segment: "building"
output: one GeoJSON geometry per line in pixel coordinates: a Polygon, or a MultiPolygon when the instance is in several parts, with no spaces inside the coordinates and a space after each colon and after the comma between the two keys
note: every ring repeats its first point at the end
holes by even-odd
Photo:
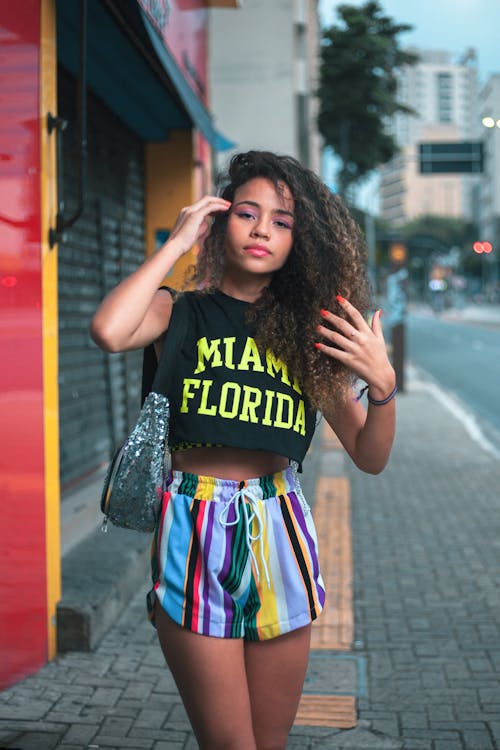
{"type": "MultiPolygon", "coordinates": [[[[209,75],[210,97],[218,128],[231,134],[237,150],[264,149],[292,155],[318,173],[320,169],[320,141],[316,124],[316,104],[314,94],[316,86],[318,64],[319,26],[317,11],[317,0],[281,0],[277,3],[266,0],[245,0],[240,10],[221,10],[211,15],[209,26],[209,75]]],[[[221,154],[217,159],[218,167],[226,166],[227,154],[221,154]]]]}
{"type": "MultiPolygon", "coordinates": [[[[207,25],[210,8],[236,6],[236,0],[29,0],[17,4],[2,0],[0,10],[2,50],[0,83],[1,121],[0,291],[2,358],[0,381],[2,522],[0,526],[0,560],[1,594],[0,689],[35,671],[57,652],[57,604],[61,595],[61,555],[73,541],[66,521],[72,513],[74,534],[83,535],[98,524],[97,504],[104,466],[135,420],[140,404],[140,353],[105,355],[92,343],[87,332],[91,316],[106,291],[137,266],[167,236],[181,207],[196,200],[211,182],[212,152],[232,146],[215,128],[207,107],[207,25]],[[71,500],[82,486],[95,483],[91,498],[93,514],[71,500]]],[[[185,255],[169,282],[174,285],[191,259],[185,255]]]]}
{"type": "Polygon", "coordinates": [[[421,175],[419,171],[419,143],[445,142],[473,140],[477,133],[478,105],[478,76],[475,50],[469,50],[456,62],[450,52],[412,49],[419,57],[417,64],[403,69],[398,76],[398,99],[414,111],[414,115],[398,113],[392,120],[390,128],[400,148],[399,154],[380,169],[380,212],[382,217],[396,226],[423,215],[428,214],[456,217],[472,218],[473,208],[473,191],[479,177],[449,174],[421,175]]]}
{"type": "Polygon", "coordinates": [[[498,301],[500,291],[498,284],[500,277],[499,273],[500,233],[500,73],[490,76],[481,90],[479,97],[480,126],[481,130],[480,135],[483,142],[484,156],[484,170],[480,183],[479,218],[480,240],[489,242],[494,246],[491,254],[483,256],[483,261],[487,266],[487,272],[484,277],[487,282],[487,293],[494,301],[498,301]]]}

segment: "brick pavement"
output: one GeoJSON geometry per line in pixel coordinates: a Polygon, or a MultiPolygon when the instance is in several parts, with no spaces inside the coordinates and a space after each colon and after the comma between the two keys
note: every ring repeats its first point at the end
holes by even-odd
{"type": "MultiPolygon", "coordinates": [[[[172,678],[164,664],[154,631],[144,617],[144,594],[140,592],[93,653],[73,652],[60,657],[29,678],[0,695],[0,748],[14,750],[77,750],[99,748],[110,750],[195,750],[197,746],[172,678]]],[[[371,731],[368,722],[360,722],[356,728],[348,730],[321,726],[297,726],[293,730],[287,747],[291,750],[341,749],[362,750],[399,750],[401,744],[371,731]]],[[[315,669],[313,664],[311,678],[314,692],[328,684],[328,690],[335,689],[335,683],[330,670],[315,669]]]]}
{"type": "Polygon", "coordinates": [[[489,750],[500,748],[500,467],[499,460],[476,445],[458,420],[445,410],[425,383],[413,379],[408,393],[398,396],[398,433],[390,465],[379,477],[363,476],[354,471],[349,472],[352,484],[352,529],[354,548],[356,638],[358,647],[367,657],[368,695],[358,702],[359,716],[390,736],[403,738],[405,750],[489,750]]]}
{"type": "MultiPolygon", "coordinates": [[[[407,393],[398,396],[398,434],[391,464],[378,478],[364,475],[336,461],[335,473],[348,473],[351,482],[354,567],[355,642],[352,653],[317,651],[312,656],[306,692],[346,695],[353,686],[352,665],[366,664],[366,690],[357,682],[358,726],[349,730],[317,726],[295,726],[288,747],[297,750],[329,749],[374,750],[500,750],[500,622],[498,553],[500,549],[500,463],[474,443],[460,424],[422,383],[411,378],[407,393]]],[[[27,750],[74,750],[85,748],[173,750],[194,750],[196,746],[174,684],[162,660],[154,632],[144,617],[144,587],[93,653],[74,652],[61,657],[34,675],[0,695],[0,748],[27,750]]]]}

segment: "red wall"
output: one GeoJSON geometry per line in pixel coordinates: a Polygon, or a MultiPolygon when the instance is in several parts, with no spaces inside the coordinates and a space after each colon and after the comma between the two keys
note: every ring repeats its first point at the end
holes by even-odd
{"type": "Polygon", "coordinates": [[[202,0],[137,0],[148,14],[152,22],[160,32],[164,42],[187,80],[200,99],[206,104],[207,100],[207,31],[208,11],[202,0]],[[156,14],[150,9],[162,7],[165,21],[163,27],[161,23],[161,14],[156,14]]]}
{"type": "Polygon", "coordinates": [[[1,2],[0,7],[0,195],[0,542],[0,689],[39,668],[47,660],[47,629],[43,415],[41,261],[40,232],[39,77],[40,27],[40,0],[23,0],[23,2],[1,2]]]}

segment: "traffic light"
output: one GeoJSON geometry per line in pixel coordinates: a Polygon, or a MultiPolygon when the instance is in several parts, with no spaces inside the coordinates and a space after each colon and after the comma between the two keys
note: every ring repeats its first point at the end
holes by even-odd
{"type": "Polygon", "coordinates": [[[405,244],[400,242],[392,242],[389,248],[389,257],[392,262],[398,264],[402,264],[406,262],[407,258],[407,248],[405,244]]]}
{"type": "Polygon", "coordinates": [[[488,241],[480,242],[482,241],[477,241],[473,243],[473,249],[475,253],[480,254],[484,253],[488,254],[492,252],[493,248],[492,244],[488,241]]]}

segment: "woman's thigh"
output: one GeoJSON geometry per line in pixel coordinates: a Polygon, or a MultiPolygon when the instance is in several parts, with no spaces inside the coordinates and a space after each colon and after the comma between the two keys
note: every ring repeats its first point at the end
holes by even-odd
{"type": "Polygon", "coordinates": [[[247,681],[250,696],[254,734],[258,750],[279,750],[286,747],[287,738],[294,721],[301,695],[308,662],[311,626],[309,625],[272,639],[260,642],[245,642],[245,658],[247,681]]]}
{"type": "Polygon", "coordinates": [[[256,746],[253,733],[252,714],[246,676],[243,641],[239,639],[228,639],[199,635],[180,626],[170,619],[160,605],[156,603],[155,620],[161,647],[168,665],[173,675],[200,746],[204,750],[255,750],[256,746]]]}

